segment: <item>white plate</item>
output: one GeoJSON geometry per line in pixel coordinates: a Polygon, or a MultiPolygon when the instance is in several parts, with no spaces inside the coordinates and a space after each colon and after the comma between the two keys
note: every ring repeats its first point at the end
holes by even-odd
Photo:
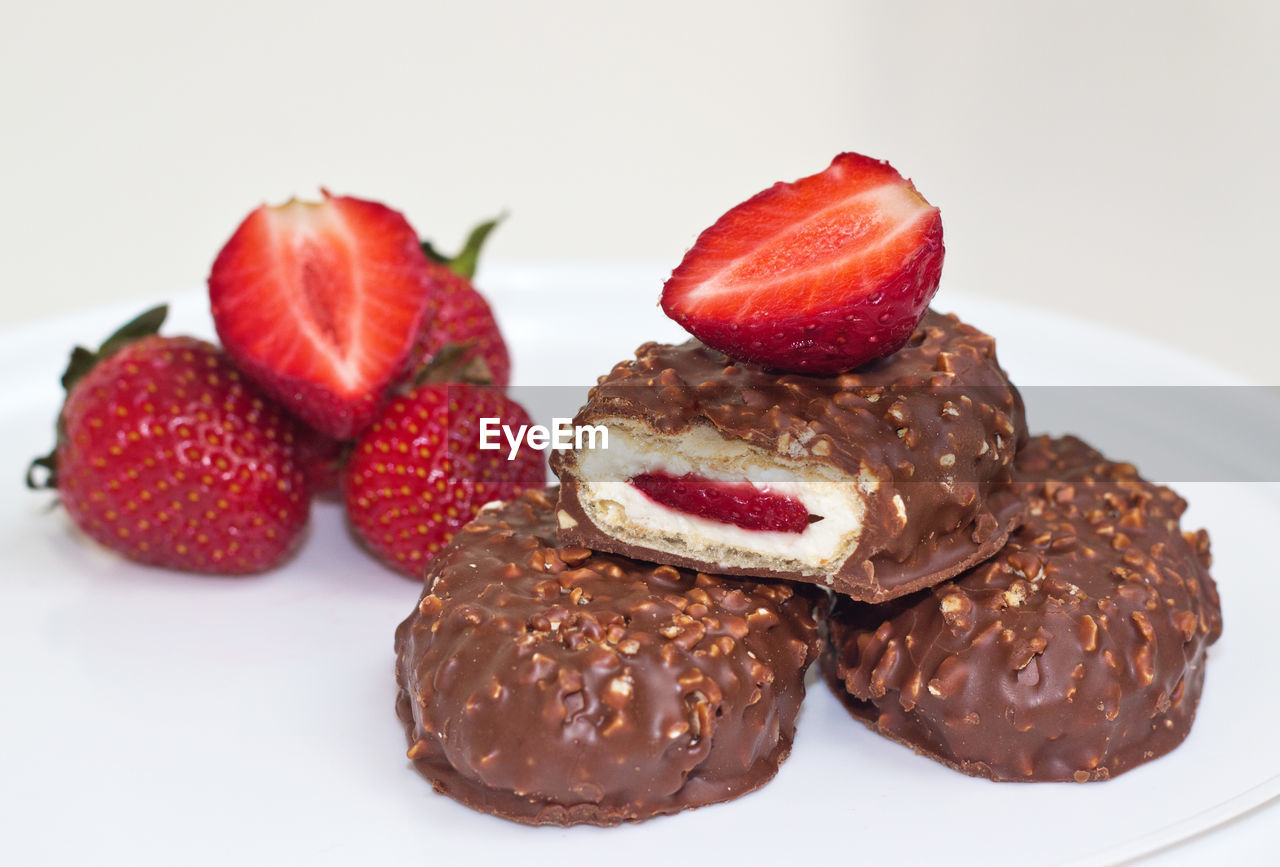
{"type": "MultiPolygon", "coordinates": [[[[1192,503],[1184,523],[1210,528],[1225,610],[1225,635],[1212,650],[1200,715],[1188,740],[1171,755],[1104,784],[998,784],[965,777],[877,737],[852,721],[821,684],[812,684],[792,756],[771,785],[736,802],[617,829],[530,829],[472,812],[433,792],[405,760],[403,733],[393,711],[392,632],[414,603],[418,587],[374,565],[349,541],[337,507],[318,505],[304,551],[282,571],[255,578],[223,581],[136,567],[80,539],[62,514],[46,512],[50,496],[18,492],[25,461],[49,447],[62,362],[72,342],[94,342],[134,310],[120,307],[74,314],[2,335],[0,447],[10,480],[1,523],[6,564],[0,578],[0,862],[11,864],[82,862],[221,864],[226,862],[336,864],[600,863],[612,865],[689,863],[963,863],[1108,861],[1148,852],[1220,823],[1280,793],[1280,740],[1272,735],[1280,704],[1271,668],[1280,583],[1272,580],[1274,528],[1280,523],[1280,484],[1203,481],[1179,486],[1192,503]]],[[[512,343],[518,383],[586,386],[645,339],[680,336],[655,307],[660,268],[548,267],[491,271],[483,275],[512,343]]],[[[1225,383],[1230,379],[1211,367],[1117,332],[944,292],[939,301],[999,337],[1002,360],[1019,383],[1225,383]]],[[[201,292],[182,295],[167,330],[211,334],[201,292]]],[[[1131,427],[1094,420],[1079,430],[1105,449],[1131,427]]],[[[1169,432],[1198,423],[1195,412],[1160,420],[1169,432]]]]}

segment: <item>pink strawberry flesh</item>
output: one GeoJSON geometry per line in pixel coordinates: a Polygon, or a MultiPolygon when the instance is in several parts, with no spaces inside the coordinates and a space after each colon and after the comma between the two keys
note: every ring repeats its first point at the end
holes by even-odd
{"type": "Polygon", "coordinates": [[[944,254],[940,214],[890,165],[855,153],[839,154],[824,172],[790,183],[779,183],[732,209],[703,232],[664,286],[661,303],[666,314],[708,345],[737,359],[788,371],[817,374],[838,373],[890,354],[906,343],[938,287],[944,254]]]}
{"type": "Polygon", "coordinates": [[[749,530],[803,534],[810,522],[807,510],[798,500],[757,488],[748,482],[731,482],[712,480],[689,474],[674,476],[662,473],[643,473],[630,479],[630,483],[650,499],[666,507],[689,514],[749,530]]]}
{"type": "Polygon", "coordinates": [[[212,311],[219,336],[236,363],[263,388],[318,431],[338,439],[352,438],[372,421],[387,387],[402,373],[432,302],[429,265],[415,232],[402,215],[378,203],[330,194],[319,204],[294,201],[275,207],[261,206],[244,221],[216,259],[209,280],[212,311]]]}

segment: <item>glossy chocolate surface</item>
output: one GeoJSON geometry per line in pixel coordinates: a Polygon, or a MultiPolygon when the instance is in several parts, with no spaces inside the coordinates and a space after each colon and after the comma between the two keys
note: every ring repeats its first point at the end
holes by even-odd
{"type": "Polygon", "coordinates": [[[430,565],[421,602],[396,633],[398,712],[407,730],[410,759],[437,790],[478,810],[529,824],[619,824],[726,800],[752,791],[771,779],[790,750],[807,670],[819,647],[814,611],[822,594],[780,582],[734,581],[558,544],[554,530],[555,490],[526,492],[508,504],[484,509],[430,565]]]}
{"type": "Polygon", "coordinates": [[[1183,532],[1178,521],[1187,504],[1171,490],[1143,480],[1132,465],[1110,461],[1078,439],[1037,437],[1018,456],[1017,479],[1027,490],[1029,518],[997,556],[953,581],[881,607],[840,601],[830,619],[825,673],[854,716],[878,732],[966,773],[1002,781],[1105,780],[1170,751],[1187,737],[1204,680],[1206,650],[1222,633],[1218,592],[1209,572],[1209,540],[1205,531],[1183,532]]]}
{"type": "Polygon", "coordinates": [[[568,515],[560,531],[561,541],[712,572],[786,578],[822,584],[859,600],[882,602],[937,583],[995,554],[1021,518],[1022,503],[1010,484],[1014,454],[1027,435],[1022,400],[996,360],[994,338],[950,316],[930,311],[903,350],[844,375],[825,377],[777,373],[754,364],[738,363],[694,340],[677,346],[646,343],[633,359],[618,364],[592,391],[575,424],[596,424],[611,419],[636,420],[656,433],[677,436],[698,426],[710,426],[725,440],[741,440],[760,449],[797,460],[823,462],[845,473],[853,485],[859,476],[875,478],[857,548],[833,574],[802,574],[764,569],[737,570],[721,564],[691,560],[614,538],[597,527],[583,510],[575,452],[553,454],[552,467],[562,481],[559,508],[568,515]]]}

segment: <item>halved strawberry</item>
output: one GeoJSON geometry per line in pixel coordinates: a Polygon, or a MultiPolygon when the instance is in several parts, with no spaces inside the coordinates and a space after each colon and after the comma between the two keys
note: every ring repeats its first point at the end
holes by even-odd
{"type": "Polygon", "coordinates": [[[789,183],[779,183],[730,210],[702,234],[663,287],[662,310],[705,343],[733,357],[788,371],[818,374],[838,373],[895,351],[907,342],[937,289],[944,255],[940,214],[890,164],[849,152],[838,155],[824,172],[789,183]]]}
{"type": "Polygon", "coordinates": [[[220,340],[241,369],[287,408],[322,433],[341,440],[354,437],[370,424],[382,403],[385,390],[403,372],[431,304],[431,267],[420,247],[417,234],[401,214],[375,202],[325,193],[322,203],[292,201],[276,207],[262,206],[249,215],[219,254],[208,277],[212,312],[220,340]]]}

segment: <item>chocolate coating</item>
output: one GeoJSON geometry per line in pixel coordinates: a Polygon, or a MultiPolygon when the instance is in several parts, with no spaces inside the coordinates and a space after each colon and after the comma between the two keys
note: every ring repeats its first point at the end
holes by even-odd
{"type": "Polygon", "coordinates": [[[410,760],[438,791],[480,811],[529,824],[617,824],[723,801],[752,791],[771,779],[790,750],[807,667],[819,654],[814,593],[777,582],[737,582],[556,544],[552,490],[527,492],[507,504],[485,509],[431,562],[419,606],[396,630],[398,712],[407,730],[410,760]]]}
{"type": "Polygon", "coordinates": [[[597,424],[609,419],[634,419],[667,436],[710,425],[725,440],[742,440],[765,451],[832,465],[852,479],[870,474],[880,482],[868,499],[859,543],[834,573],[808,574],[782,570],[744,569],[690,559],[613,538],[592,521],[581,505],[576,452],[554,452],[550,465],[560,479],[561,542],[718,573],[784,578],[821,584],[859,600],[882,602],[940,582],[995,554],[1021,519],[1024,504],[1011,485],[1014,454],[1027,435],[1022,399],[997,362],[993,338],[952,316],[930,311],[904,348],[889,357],[836,377],[778,373],[750,363],[738,363],[694,340],[677,346],[650,343],[638,348],[635,360],[621,362],[593,389],[574,424],[597,424]]]}
{"type": "Polygon", "coordinates": [[[1172,491],[1141,479],[1132,465],[1109,461],[1078,439],[1037,437],[1018,455],[1017,476],[1029,496],[1029,518],[996,557],[951,582],[880,608],[844,602],[831,614],[824,671],[852,714],[878,732],[965,773],[999,781],[1102,781],[1173,750],[1189,733],[1203,684],[1206,650],[1221,634],[1221,612],[1216,586],[1209,574],[1209,539],[1204,531],[1182,533],[1178,521],[1187,504],[1172,491]]]}

